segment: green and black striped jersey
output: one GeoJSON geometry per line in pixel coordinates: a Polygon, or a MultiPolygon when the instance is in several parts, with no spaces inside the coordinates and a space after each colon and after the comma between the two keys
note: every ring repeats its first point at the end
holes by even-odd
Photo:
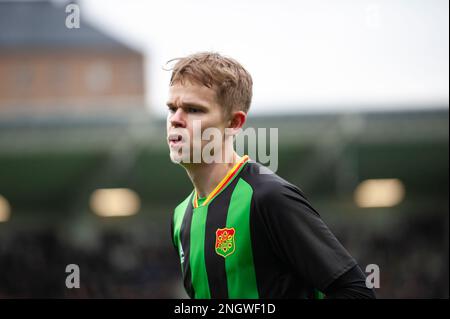
{"type": "Polygon", "coordinates": [[[261,174],[260,169],[264,167],[245,156],[227,175],[211,194],[206,199],[198,199],[195,190],[175,209],[172,222],[172,240],[180,259],[185,289],[191,298],[311,298],[315,291],[324,291],[336,279],[357,264],[324,223],[316,211],[307,200],[301,190],[275,174],[261,174]]]}

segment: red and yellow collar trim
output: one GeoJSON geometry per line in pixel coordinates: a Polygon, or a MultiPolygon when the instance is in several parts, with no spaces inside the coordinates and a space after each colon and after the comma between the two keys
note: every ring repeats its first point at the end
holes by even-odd
{"type": "MultiPolygon", "coordinates": [[[[241,169],[249,160],[248,154],[242,157],[242,158],[227,174],[215,188],[208,196],[204,202],[203,201],[202,206],[205,206],[221,192],[231,182],[241,169]]],[[[194,190],[194,194],[193,207],[195,208],[199,207],[198,204],[198,195],[196,190],[194,190]]]]}

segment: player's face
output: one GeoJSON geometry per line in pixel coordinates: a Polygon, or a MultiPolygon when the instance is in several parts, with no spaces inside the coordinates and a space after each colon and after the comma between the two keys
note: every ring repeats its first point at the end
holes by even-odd
{"type": "Polygon", "coordinates": [[[226,121],[222,107],[218,104],[215,90],[199,84],[194,84],[187,81],[182,84],[178,83],[170,86],[167,104],[168,108],[167,123],[167,139],[170,151],[170,156],[173,162],[196,162],[193,157],[196,150],[201,155],[204,146],[209,142],[201,139],[201,135],[206,128],[217,128],[223,138],[226,125],[226,121]],[[183,149],[189,148],[189,153],[183,152],[183,149]],[[194,135],[194,127],[198,131],[194,135]],[[194,138],[196,138],[196,142],[194,144],[194,138]]]}

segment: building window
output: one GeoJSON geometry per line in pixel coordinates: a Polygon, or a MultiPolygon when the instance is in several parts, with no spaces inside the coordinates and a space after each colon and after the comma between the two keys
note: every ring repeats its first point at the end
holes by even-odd
{"type": "Polygon", "coordinates": [[[49,78],[49,84],[52,91],[58,93],[67,92],[69,87],[69,82],[70,78],[69,67],[67,64],[60,63],[56,63],[50,67],[49,78]]]}
{"type": "Polygon", "coordinates": [[[124,74],[125,75],[124,80],[124,84],[127,88],[128,89],[134,91],[139,90],[142,86],[142,66],[141,64],[136,62],[132,62],[125,65],[124,74]]]}
{"type": "Polygon", "coordinates": [[[112,70],[110,64],[103,62],[96,62],[89,64],[86,70],[85,79],[86,86],[89,91],[98,93],[103,92],[110,88],[112,83],[112,70]]]}
{"type": "Polygon", "coordinates": [[[14,81],[12,82],[13,84],[13,90],[17,92],[22,94],[31,91],[31,89],[33,85],[33,81],[35,76],[33,67],[31,65],[27,64],[22,64],[13,69],[13,75],[14,81]]]}

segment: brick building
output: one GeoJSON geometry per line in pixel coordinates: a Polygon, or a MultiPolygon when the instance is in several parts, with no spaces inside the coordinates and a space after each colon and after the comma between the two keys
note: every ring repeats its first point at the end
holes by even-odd
{"type": "Polygon", "coordinates": [[[0,115],[7,113],[12,114],[95,113],[130,111],[144,109],[144,63],[142,54],[99,30],[83,19],[82,6],[80,28],[70,29],[66,27],[66,17],[70,14],[65,11],[66,5],[40,1],[38,2],[0,2],[0,115]]]}

